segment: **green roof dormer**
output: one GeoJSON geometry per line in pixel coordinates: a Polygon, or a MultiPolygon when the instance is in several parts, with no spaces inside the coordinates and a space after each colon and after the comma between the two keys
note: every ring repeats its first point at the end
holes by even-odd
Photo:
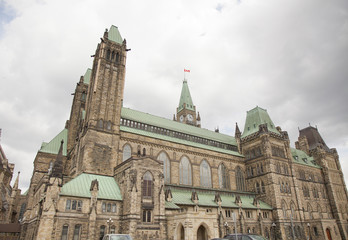
{"type": "Polygon", "coordinates": [[[190,110],[195,111],[195,107],[192,100],[188,86],[187,82],[186,78],[183,82],[183,83],[180,100],[179,105],[177,111],[178,114],[181,110],[186,109],[190,110]]]}
{"type": "Polygon", "coordinates": [[[279,134],[279,133],[269,115],[268,114],[266,109],[261,108],[257,106],[253,109],[249,111],[247,111],[247,115],[243,133],[241,137],[245,137],[259,131],[259,125],[263,124],[267,124],[268,130],[275,133],[279,134]]]}
{"type": "Polygon", "coordinates": [[[123,40],[119,31],[117,27],[113,25],[112,25],[109,30],[108,34],[108,38],[109,40],[119,44],[122,44],[123,40]]]}

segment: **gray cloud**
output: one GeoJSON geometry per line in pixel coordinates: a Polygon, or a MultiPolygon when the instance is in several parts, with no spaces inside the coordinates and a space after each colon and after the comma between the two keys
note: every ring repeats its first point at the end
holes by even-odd
{"type": "Polygon", "coordinates": [[[12,16],[1,22],[0,35],[0,82],[0,126],[3,130],[1,143],[10,161],[16,163],[16,170],[22,171],[21,188],[27,188],[32,170],[32,163],[42,141],[48,141],[60,132],[69,116],[73,90],[78,79],[92,63],[91,56],[105,28],[109,28],[111,24],[117,25],[132,51],[128,52],[124,106],[172,119],[179,101],[184,67],[192,71],[187,77],[193,100],[201,114],[203,127],[213,129],[218,126],[223,133],[234,134],[235,121],[243,129],[246,112],[257,105],[267,109],[275,124],[288,131],[292,142],[296,141],[298,135],[297,128],[305,128],[309,123],[317,125],[328,146],[338,148],[346,178],[348,177],[348,143],[347,83],[348,41],[347,1],[339,0],[279,1],[275,0],[257,1],[152,1],[144,3],[135,1],[110,1],[104,0],[96,2],[76,1],[19,1],[2,1],[1,12],[10,12],[12,16]]]}

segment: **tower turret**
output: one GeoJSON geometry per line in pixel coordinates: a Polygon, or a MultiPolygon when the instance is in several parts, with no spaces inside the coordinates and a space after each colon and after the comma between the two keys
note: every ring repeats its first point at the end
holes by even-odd
{"type": "Polygon", "coordinates": [[[177,121],[191,125],[200,127],[201,126],[200,121],[201,120],[199,114],[197,116],[196,112],[196,108],[194,104],[193,103],[189,89],[186,78],[184,79],[181,93],[179,105],[177,109],[176,120],[177,121]]]}

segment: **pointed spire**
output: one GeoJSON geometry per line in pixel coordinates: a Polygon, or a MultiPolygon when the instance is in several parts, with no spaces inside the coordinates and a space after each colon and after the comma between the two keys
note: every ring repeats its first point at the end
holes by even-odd
{"type": "Polygon", "coordinates": [[[241,134],[240,130],[236,121],[235,135],[236,138],[240,138],[241,134]]]}
{"type": "Polygon", "coordinates": [[[19,181],[20,170],[19,172],[18,170],[18,174],[14,184],[13,189],[16,190],[18,189],[19,181]]]}
{"type": "Polygon", "coordinates": [[[64,142],[62,139],[61,143],[57,157],[53,165],[52,170],[50,176],[51,177],[53,177],[62,178],[63,172],[63,146],[64,142]]]}
{"type": "Polygon", "coordinates": [[[192,100],[188,86],[186,78],[183,82],[183,83],[180,100],[177,112],[179,112],[185,108],[190,110],[195,111],[195,107],[192,100]]]}
{"type": "Polygon", "coordinates": [[[201,121],[201,118],[199,113],[198,111],[197,120],[197,121],[201,121]]]}

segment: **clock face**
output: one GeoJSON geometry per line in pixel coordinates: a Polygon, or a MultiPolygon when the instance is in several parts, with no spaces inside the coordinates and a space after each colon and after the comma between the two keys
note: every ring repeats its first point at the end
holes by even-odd
{"type": "Polygon", "coordinates": [[[183,122],[184,118],[182,114],[180,117],[180,122],[183,122]]]}
{"type": "Polygon", "coordinates": [[[189,121],[193,121],[193,116],[190,114],[188,114],[187,117],[189,121]]]}

